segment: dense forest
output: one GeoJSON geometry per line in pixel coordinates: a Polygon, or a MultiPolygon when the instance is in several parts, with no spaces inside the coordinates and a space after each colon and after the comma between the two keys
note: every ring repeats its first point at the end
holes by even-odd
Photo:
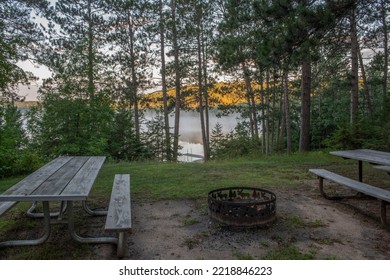
{"type": "Polygon", "coordinates": [[[337,148],[372,148],[390,151],[390,94],[388,82],[390,1],[384,0],[184,0],[0,0],[0,177],[31,171],[44,160],[60,155],[106,155],[115,160],[145,160],[177,161],[179,153],[180,113],[184,110],[196,110],[199,114],[205,160],[256,153],[261,154],[301,152],[328,147],[337,148]],[[47,67],[53,74],[39,87],[39,103],[23,115],[14,104],[22,99],[18,94],[18,87],[36,81],[37,77],[17,65],[22,60],[47,67]],[[210,127],[209,111],[216,108],[223,114],[239,112],[242,118],[234,131],[225,136],[220,126],[210,127]],[[144,120],[144,110],[151,107],[160,112],[154,120],[144,120]],[[170,123],[169,115],[174,115],[174,121],[170,123]]]}

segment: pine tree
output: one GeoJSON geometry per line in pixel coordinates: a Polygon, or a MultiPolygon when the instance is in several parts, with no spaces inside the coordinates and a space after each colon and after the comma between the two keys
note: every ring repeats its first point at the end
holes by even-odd
{"type": "Polygon", "coordinates": [[[177,161],[179,151],[180,112],[181,108],[181,95],[182,77],[182,73],[179,60],[181,55],[180,51],[179,42],[179,20],[177,16],[178,8],[178,4],[176,0],[170,0],[170,8],[171,16],[169,22],[170,41],[172,42],[173,62],[174,75],[175,97],[175,118],[174,123],[173,146],[173,160],[177,161]]]}
{"type": "Polygon", "coordinates": [[[141,129],[141,117],[139,95],[145,90],[151,86],[151,81],[153,59],[150,53],[150,44],[151,38],[145,35],[151,20],[147,14],[146,8],[147,2],[143,1],[133,1],[117,0],[107,6],[110,12],[110,20],[112,23],[112,28],[108,41],[112,50],[112,62],[118,84],[121,85],[122,97],[128,101],[134,113],[135,134],[137,139],[140,139],[141,129]]]}
{"type": "Polygon", "coordinates": [[[29,84],[30,81],[35,79],[32,74],[27,72],[16,64],[20,61],[28,60],[36,64],[38,60],[37,56],[43,48],[43,43],[44,39],[42,27],[37,24],[33,19],[38,15],[45,14],[48,4],[45,0],[34,1],[20,0],[2,0],[0,7],[0,98],[0,102],[6,101],[12,102],[24,99],[16,94],[19,84],[29,84]]]}
{"type": "Polygon", "coordinates": [[[110,123],[113,111],[110,106],[110,87],[105,83],[104,74],[107,70],[103,51],[107,37],[109,27],[106,21],[106,15],[102,1],[96,0],[73,1],[69,0],[58,0],[51,9],[48,37],[52,49],[41,59],[53,72],[53,78],[46,80],[40,90],[43,107],[42,120],[42,135],[40,135],[43,153],[51,155],[68,154],[104,154],[107,147],[107,139],[110,134],[110,123]]]}

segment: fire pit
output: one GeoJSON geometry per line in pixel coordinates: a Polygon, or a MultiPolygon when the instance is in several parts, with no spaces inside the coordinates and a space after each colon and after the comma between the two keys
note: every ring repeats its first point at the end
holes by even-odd
{"type": "Polygon", "coordinates": [[[215,220],[221,223],[229,226],[248,227],[253,227],[267,224],[273,221],[276,217],[276,195],[270,191],[262,189],[249,187],[234,187],[230,188],[222,188],[211,191],[208,195],[208,199],[209,215],[215,220]]]}

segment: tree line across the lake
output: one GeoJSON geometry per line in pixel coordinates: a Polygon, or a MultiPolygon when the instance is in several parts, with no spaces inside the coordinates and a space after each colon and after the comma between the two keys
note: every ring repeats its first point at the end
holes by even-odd
{"type": "Polygon", "coordinates": [[[0,177],[31,171],[44,159],[65,154],[77,155],[92,154],[107,155],[117,160],[154,159],[176,161],[179,153],[180,111],[192,109],[198,111],[205,159],[243,155],[255,152],[265,155],[276,152],[308,151],[328,146],[346,148],[367,147],[390,151],[390,93],[388,87],[388,32],[390,5],[389,0],[192,0],[35,0],[0,0],[0,177]],[[53,75],[39,87],[39,103],[22,115],[14,104],[22,98],[17,94],[20,85],[32,83],[38,78],[18,66],[21,60],[48,67],[53,75]],[[222,114],[240,113],[241,118],[235,130],[227,135],[223,134],[221,126],[209,127],[209,111],[216,106],[222,114]],[[146,121],[142,112],[148,106],[160,111],[154,119],[146,121]],[[147,93],[158,87],[159,92],[147,93]],[[169,115],[175,115],[171,124],[169,115]]]}

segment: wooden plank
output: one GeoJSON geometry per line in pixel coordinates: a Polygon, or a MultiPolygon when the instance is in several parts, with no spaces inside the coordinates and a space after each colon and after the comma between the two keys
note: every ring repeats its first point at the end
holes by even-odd
{"type": "Polygon", "coordinates": [[[374,166],[374,168],[380,170],[385,171],[390,174],[390,166],[385,166],[377,165],[379,166],[374,166]]]}
{"type": "Polygon", "coordinates": [[[1,195],[0,196],[0,200],[6,200],[9,195],[23,196],[31,194],[34,191],[54,173],[71,160],[72,157],[60,157],[55,159],[39,169],[22,180],[10,188],[1,195]],[[1,196],[4,195],[4,197],[1,196]]]}
{"type": "Polygon", "coordinates": [[[63,196],[82,195],[86,197],[88,196],[95,180],[105,160],[104,155],[99,157],[90,157],[86,163],[81,167],[79,171],[72,179],[66,187],[61,194],[63,196]]]}
{"type": "Polygon", "coordinates": [[[130,189],[130,174],[116,174],[115,177],[109,205],[105,227],[106,230],[115,230],[120,231],[127,230],[131,230],[131,212],[130,189]]]}
{"type": "Polygon", "coordinates": [[[366,161],[372,163],[383,165],[390,165],[390,153],[381,151],[365,149],[356,149],[358,150],[354,150],[336,151],[330,152],[330,154],[341,157],[346,158],[358,160],[362,161],[366,161]]]}
{"type": "Polygon", "coordinates": [[[323,169],[309,169],[309,173],[310,172],[320,177],[334,182],[348,187],[358,192],[364,193],[370,196],[386,201],[390,202],[390,191],[373,186],[357,181],[351,179],[337,174],[327,170],[323,169]]]}
{"type": "Polygon", "coordinates": [[[5,202],[0,202],[0,216],[2,216],[4,214],[10,209],[18,202],[15,201],[3,201],[5,202]]]}
{"type": "Polygon", "coordinates": [[[71,157],[73,158],[55,172],[43,183],[33,192],[30,194],[32,195],[38,196],[42,195],[46,196],[53,195],[59,195],[63,191],[70,181],[85,163],[89,157],[71,157]]]}

